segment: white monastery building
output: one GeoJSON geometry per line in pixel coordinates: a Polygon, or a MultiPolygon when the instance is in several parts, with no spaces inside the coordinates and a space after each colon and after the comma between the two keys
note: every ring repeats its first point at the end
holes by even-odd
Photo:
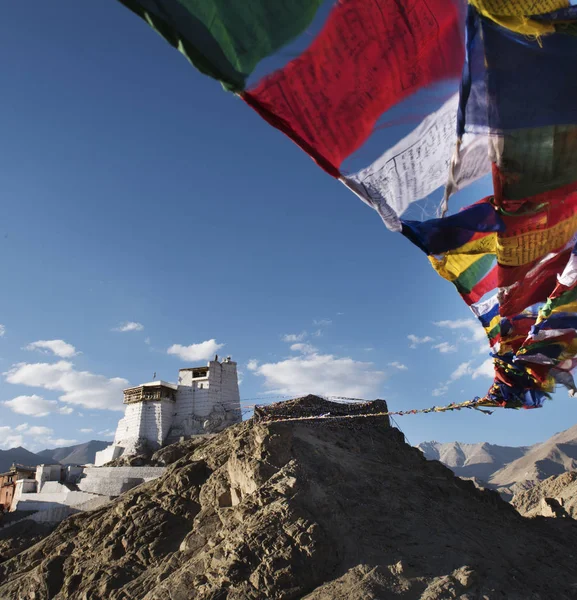
{"type": "Polygon", "coordinates": [[[242,420],[238,385],[237,364],[228,357],[220,362],[217,355],[207,366],[179,369],[178,384],[161,381],[154,381],[124,390],[125,415],[118,424],[113,444],[96,454],[95,465],[100,466],[122,455],[137,454],[146,449],[155,450],[163,446],[198,434],[218,432],[229,426],[242,420]]]}

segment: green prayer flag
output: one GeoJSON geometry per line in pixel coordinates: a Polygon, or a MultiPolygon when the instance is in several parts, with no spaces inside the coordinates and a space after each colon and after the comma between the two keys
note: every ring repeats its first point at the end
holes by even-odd
{"type": "Polygon", "coordinates": [[[227,89],[238,91],[243,90],[247,79],[260,60],[270,55],[300,34],[311,22],[322,0],[195,0],[118,0],[124,5],[144,19],[172,45],[185,55],[192,64],[202,72],[222,82],[227,89]]]}

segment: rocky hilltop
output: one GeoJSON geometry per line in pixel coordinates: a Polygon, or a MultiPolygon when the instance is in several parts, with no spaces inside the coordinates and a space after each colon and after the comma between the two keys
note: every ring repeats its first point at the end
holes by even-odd
{"type": "MultiPolygon", "coordinates": [[[[407,445],[401,432],[390,426],[387,416],[357,416],[313,397],[258,412],[256,419],[236,425],[217,435],[183,442],[165,449],[156,459],[172,464],[161,478],[137,487],[105,507],[67,519],[45,539],[0,564],[0,597],[4,600],[84,599],[209,600],[310,600],[459,599],[559,600],[577,597],[576,539],[577,523],[570,519],[524,519],[494,492],[478,490],[472,483],[460,479],[438,461],[427,461],[420,451],[407,445]],[[317,419],[283,420],[306,417],[311,410],[317,419]]],[[[383,403],[354,408],[358,412],[382,412],[383,403]]]]}

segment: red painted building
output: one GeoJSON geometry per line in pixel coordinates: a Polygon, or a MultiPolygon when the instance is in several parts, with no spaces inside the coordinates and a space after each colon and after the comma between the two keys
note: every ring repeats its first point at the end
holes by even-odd
{"type": "Polygon", "coordinates": [[[26,467],[19,465],[12,465],[10,471],[4,473],[0,473],[0,512],[9,512],[11,507],[16,485],[16,481],[20,479],[35,479],[36,468],[26,467]]]}

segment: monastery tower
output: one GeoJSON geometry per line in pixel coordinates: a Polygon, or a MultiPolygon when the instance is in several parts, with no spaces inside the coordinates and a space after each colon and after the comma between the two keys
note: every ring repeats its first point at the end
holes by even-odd
{"type": "Polygon", "coordinates": [[[207,366],[179,369],[178,385],[162,381],[154,381],[124,390],[125,415],[118,424],[113,444],[96,454],[95,465],[100,466],[123,455],[134,455],[146,450],[155,450],[163,446],[198,434],[218,432],[229,426],[242,420],[236,363],[227,358],[221,362],[215,357],[207,366]]]}

